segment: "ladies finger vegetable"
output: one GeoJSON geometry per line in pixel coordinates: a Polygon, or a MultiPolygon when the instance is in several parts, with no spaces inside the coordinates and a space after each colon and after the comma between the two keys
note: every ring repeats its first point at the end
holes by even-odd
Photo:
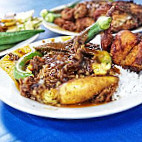
{"type": "Polygon", "coordinates": [[[28,30],[13,32],[0,32],[0,45],[9,44],[11,44],[19,42],[27,39],[37,34],[45,31],[46,30],[38,29],[36,30],[28,30]]]}

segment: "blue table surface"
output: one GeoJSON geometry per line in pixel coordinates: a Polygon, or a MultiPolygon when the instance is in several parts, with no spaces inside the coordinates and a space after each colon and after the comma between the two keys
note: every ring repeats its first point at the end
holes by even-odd
{"type": "MultiPolygon", "coordinates": [[[[45,118],[35,116],[21,112],[12,108],[0,101],[0,142],[34,142],[38,141],[39,142],[57,142],[59,141],[72,142],[76,141],[81,142],[112,142],[142,142],[142,104],[136,107],[127,111],[105,117],[89,119],[81,120],[61,120],[45,118]]],[[[35,15],[38,16],[41,9],[45,8],[49,9],[59,5],[61,5],[72,1],[70,0],[0,0],[0,14],[3,14],[7,12],[13,12],[13,11],[17,12],[29,10],[34,9],[35,11],[35,15]]],[[[37,40],[52,37],[59,36],[59,34],[54,33],[48,30],[43,34],[41,34],[37,40]]],[[[138,3],[141,0],[137,0],[138,3]]]]}

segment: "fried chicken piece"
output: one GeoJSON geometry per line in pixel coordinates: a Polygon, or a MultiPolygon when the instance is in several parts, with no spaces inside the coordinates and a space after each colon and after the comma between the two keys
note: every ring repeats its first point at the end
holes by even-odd
{"type": "Polygon", "coordinates": [[[111,31],[115,32],[120,31],[123,29],[124,30],[131,29],[135,29],[133,28],[138,27],[138,23],[136,19],[137,18],[132,17],[132,15],[125,13],[117,13],[119,14],[114,14],[112,17],[113,21],[112,19],[112,24],[111,31]]]}
{"type": "Polygon", "coordinates": [[[101,34],[101,47],[103,50],[110,51],[110,49],[113,39],[113,35],[111,33],[111,29],[109,29],[105,31],[101,34]]]}
{"type": "Polygon", "coordinates": [[[88,11],[88,16],[92,18],[93,18],[94,13],[97,9],[103,5],[107,4],[106,3],[106,1],[94,1],[96,2],[92,1],[86,1],[85,4],[87,5],[88,11]]]}
{"type": "Polygon", "coordinates": [[[99,17],[103,15],[106,15],[107,11],[111,8],[111,5],[107,4],[100,6],[99,8],[94,11],[93,16],[93,17],[95,20],[95,22],[98,18],[99,17]]]}
{"type": "Polygon", "coordinates": [[[122,30],[124,31],[119,32],[116,36],[111,46],[111,51],[112,59],[115,64],[120,65],[124,68],[128,68],[134,71],[138,72],[142,70],[142,39],[139,38],[141,37],[127,30],[122,30]]]}
{"type": "Polygon", "coordinates": [[[111,46],[111,52],[112,58],[115,64],[121,64],[121,61],[124,60],[134,46],[136,45],[137,41],[137,36],[131,32],[126,30],[125,30],[123,31],[122,31],[117,34],[113,43],[111,46]]]}
{"type": "Polygon", "coordinates": [[[61,27],[62,27],[65,21],[64,19],[60,18],[55,18],[54,23],[61,27]]]}
{"type": "Polygon", "coordinates": [[[134,17],[140,20],[142,16],[141,14],[142,12],[142,5],[139,5],[132,2],[117,1],[113,3],[116,4],[117,4],[117,9],[120,11],[131,14],[132,15],[137,17],[134,17]]]}
{"type": "Polygon", "coordinates": [[[74,14],[74,9],[72,8],[65,8],[61,13],[61,17],[65,20],[72,20],[74,17],[73,18],[74,14]]]}
{"type": "Polygon", "coordinates": [[[88,27],[94,23],[94,20],[92,18],[86,17],[85,18],[77,19],[76,22],[76,31],[79,32],[83,30],[88,27]]]}
{"type": "Polygon", "coordinates": [[[94,11],[93,16],[93,17],[96,21],[98,17],[104,15],[106,15],[107,11],[112,7],[110,6],[116,5],[116,8],[112,15],[112,25],[111,30],[112,32],[116,32],[121,30],[124,29],[122,30],[132,29],[139,26],[139,24],[138,23],[142,23],[142,21],[140,22],[137,22],[141,20],[138,20],[142,18],[142,15],[141,18],[139,18],[140,17],[136,14],[140,14],[141,15],[142,11],[139,10],[139,13],[134,11],[133,12],[129,12],[131,8],[131,4],[134,7],[138,8],[142,7],[135,4],[128,2],[116,2],[112,3],[108,3],[99,7],[98,9],[94,11]],[[125,12],[125,7],[127,10],[127,12],[125,12]],[[123,8],[120,8],[120,6],[122,7],[123,5],[123,8]]]}
{"type": "Polygon", "coordinates": [[[63,25],[62,24],[62,28],[70,31],[75,31],[76,30],[76,26],[75,23],[74,23],[70,21],[65,21],[63,25]]]}
{"type": "Polygon", "coordinates": [[[127,68],[137,72],[142,70],[142,41],[132,49],[128,55],[127,57],[126,55],[126,59],[121,62],[122,66],[124,66],[124,68],[127,68]]]}
{"type": "Polygon", "coordinates": [[[115,32],[119,31],[123,29],[123,30],[128,29],[133,29],[140,26],[142,23],[142,6],[134,3],[132,2],[117,1],[112,4],[115,5],[116,5],[116,13],[114,13],[112,19],[113,17],[112,25],[113,25],[112,27],[112,31],[115,32]]]}
{"type": "Polygon", "coordinates": [[[82,3],[80,3],[76,5],[74,9],[74,18],[77,19],[82,18],[86,16],[88,10],[87,9],[86,4],[82,3]]]}

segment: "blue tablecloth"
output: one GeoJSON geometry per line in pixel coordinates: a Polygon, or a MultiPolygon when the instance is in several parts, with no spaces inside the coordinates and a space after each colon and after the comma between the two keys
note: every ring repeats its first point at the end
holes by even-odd
{"type": "MultiPolygon", "coordinates": [[[[8,106],[0,101],[0,142],[40,142],[76,142],[74,141],[83,142],[138,142],[142,142],[142,105],[136,107],[127,111],[121,113],[108,116],[99,118],[80,120],[62,120],[43,118],[24,113],[14,109],[8,106]]],[[[16,12],[29,10],[31,9],[35,9],[35,15],[39,15],[40,10],[44,8],[50,8],[66,3],[70,2],[70,0],[30,0],[0,0],[0,14],[7,12],[14,11],[16,12]]],[[[40,36],[37,40],[45,38],[59,36],[59,35],[46,30],[46,32],[40,36]]],[[[141,0],[137,0],[138,3],[141,0]]]]}

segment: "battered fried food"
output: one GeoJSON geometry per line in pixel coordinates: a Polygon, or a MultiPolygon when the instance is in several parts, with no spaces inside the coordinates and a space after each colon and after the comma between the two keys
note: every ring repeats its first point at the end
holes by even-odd
{"type": "Polygon", "coordinates": [[[74,9],[70,8],[65,8],[61,13],[62,18],[65,20],[73,20],[74,16],[73,18],[74,13],[74,9]]]}
{"type": "Polygon", "coordinates": [[[59,100],[61,104],[75,104],[79,103],[84,102],[90,99],[90,100],[94,98],[95,99],[91,101],[94,101],[98,103],[107,102],[109,102],[111,99],[111,97],[114,92],[115,91],[118,84],[118,79],[117,77],[109,76],[104,76],[100,77],[87,77],[74,80],[72,80],[66,83],[59,87],[59,100]],[[97,94],[101,94],[100,96],[97,94]]]}
{"type": "Polygon", "coordinates": [[[86,4],[82,3],[80,3],[76,5],[74,9],[74,18],[77,19],[82,18],[86,16],[88,11],[86,4]]]}
{"type": "Polygon", "coordinates": [[[70,21],[65,21],[63,25],[62,24],[62,28],[63,28],[70,31],[75,31],[76,30],[76,26],[74,22],[70,21]]]}
{"type": "Polygon", "coordinates": [[[106,51],[110,51],[110,48],[113,41],[113,35],[111,33],[111,29],[104,31],[101,35],[101,48],[106,51]]]}
{"type": "Polygon", "coordinates": [[[112,59],[115,64],[120,65],[124,68],[128,68],[134,71],[138,72],[142,70],[142,38],[138,35],[131,32],[127,30],[122,30],[124,31],[119,32],[116,36],[111,46],[111,50],[110,50],[112,57],[112,59]]]}

